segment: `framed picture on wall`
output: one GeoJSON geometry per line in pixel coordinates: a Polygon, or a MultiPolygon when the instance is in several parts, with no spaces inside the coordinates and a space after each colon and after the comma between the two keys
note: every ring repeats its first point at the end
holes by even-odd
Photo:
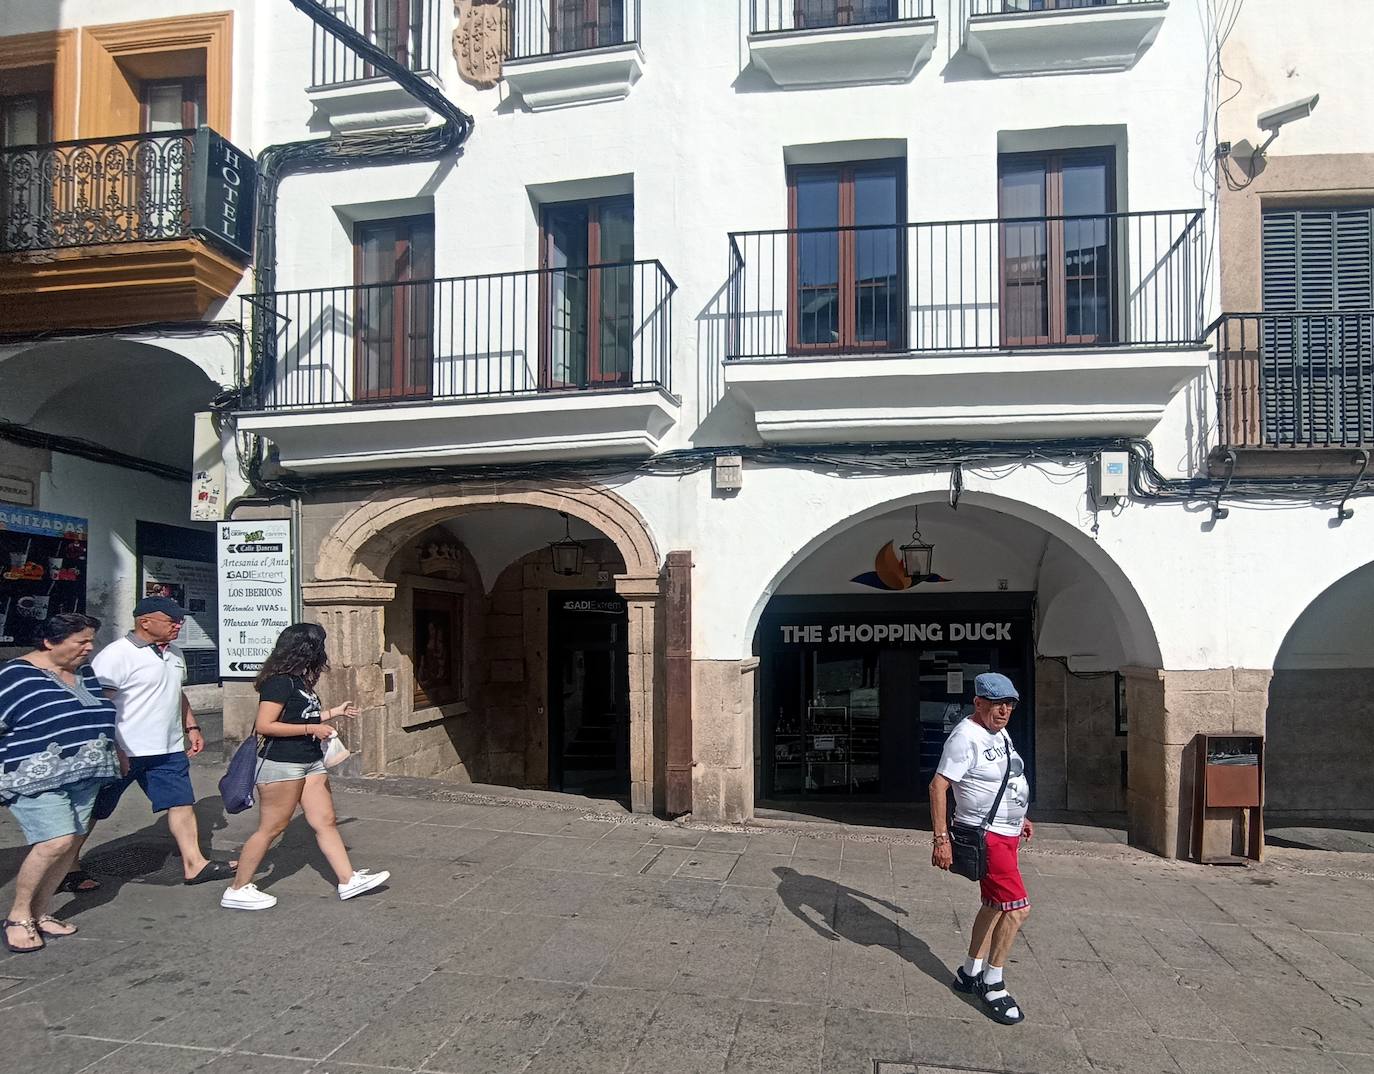
{"type": "Polygon", "coordinates": [[[416,588],[413,592],[413,626],[414,704],[417,709],[440,706],[462,700],[465,693],[464,669],[462,660],[463,598],[461,593],[416,588]]]}
{"type": "Polygon", "coordinates": [[[1115,735],[1125,737],[1128,733],[1128,719],[1126,695],[1126,679],[1119,671],[1115,675],[1115,735]]]}

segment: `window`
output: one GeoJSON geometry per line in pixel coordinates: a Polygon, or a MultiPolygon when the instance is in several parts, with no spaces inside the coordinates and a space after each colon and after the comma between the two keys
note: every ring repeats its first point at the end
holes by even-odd
{"type": "Polygon", "coordinates": [[[50,143],[53,139],[52,97],[50,93],[31,93],[27,94],[0,96],[0,146],[18,146],[50,143]]]}
{"type": "Polygon", "coordinates": [[[206,90],[205,78],[193,78],[147,80],[140,82],[140,132],[153,133],[193,129],[204,123],[206,90]]]}
{"type": "Polygon", "coordinates": [[[789,253],[789,353],[853,350],[883,351],[901,349],[905,322],[905,229],[900,225],[905,214],[904,165],[899,160],[866,163],[793,167],[789,173],[790,230],[789,253]]]}
{"type": "Polygon", "coordinates": [[[464,696],[463,653],[463,596],[456,592],[417,588],[412,591],[413,654],[414,680],[413,703],[415,709],[439,706],[462,700],[464,696]]]}
{"type": "Polygon", "coordinates": [[[1001,0],[1001,9],[1003,13],[1025,12],[1090,8],[1095,7],[1110,6],[1127,0],[1001,0]]]}
{"type": "Polygon", "coordinates": [[[427,215],[357,224],[354,237],[356,297],[355,304],[355,399],[380,400],[426,397],[431,391],[434,257],[433,218],[427,215]]]}
{"type": "Polygon", "coordinates": [[[1114,152],[1109,147],[1042,154],[1004,154],[999,161],[999,204],[1002,277],[1002,337],[1004,346],[1105,343],[1117,340],[1117,256],[1115,205],[1114,152]]]}
{"type": "Polygon", "coordinates": [[[794,25],[797,29],[830,27],[895,21],[897,17],[896,0],[793,0],[794,25]]]}
{"type": "Polygon", "coordinates": [[[542,325],[541,386],[547,388],[579,388],[630,383],[633,379],[634,273],[633,201],[627,196],[591,201],[545,205],[542,215],[541,290],[542,325]]]}
{"type": "MultiPolygon", "coordinates": [[[[423,18],[420,0],[363,0],[364,35],[393,60],[411,69],[417,69],[421,51],[419,40],[423,18]]],[[[367,73],[370,78],[374,73],[370,67],[367,73]]]]}
{"type": "Polygon", "coordinates": [[[624,0],[550,0],[550,51],[556,53],[576,51],[621,44],[626,42],[624,0]]]}

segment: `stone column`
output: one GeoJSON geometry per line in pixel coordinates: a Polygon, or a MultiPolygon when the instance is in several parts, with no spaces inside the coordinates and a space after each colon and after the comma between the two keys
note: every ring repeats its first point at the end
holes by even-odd
{"type": "MultiPolygon", "coordinates": [[[[1264,735],[1270,671],[1235,668],[1183,671],[1133,667],[1125,668],[1128,722],[1128,826],[1130,843],[1169,858],[1188,858],[1195,791],[1196,735],[1264,735]]],[[[1207,819],[1204,842],[1232,841],[1235,818],[1218,814],[1207,819]]]]}
{"type": "Polygon", "coordinates": [[[630,703],[630,749],[631,807],[634,812],[645,813],[664,810],[664,782],[660,775],[662,769],[664,696],[662,688],[663,678],[657,666],[661,646],[657,643],[661,635],[660,578],[656,575],[623,575],[616,578],[616,592],[628,602],[628,648],[630,703]]]}
{"type": "Polygon", "coordinates": [[[692,721],[693,705],[691,643],[691,583],[692,559],[689,551],[672,551],[666,556],[664,613],[665,627],[665,649],[666,813],[678,816],[692,811],[693,726],[692,721]]]}
{"type": "Polygon", "coordinates": [[[326,629],[331,666],[318,687],[326,706],[352,699],[361,711],[357,720],[340,720],[337,725],[342,739],[353,755],[343,766],[346,775],[376,773],[385,770],[385,729],[388,716],[382,659],[385,646],[385,609],[395,596],[396,585],[380,581],[341,580],[304,583],[301,588],[306,617],[326,629]]]}

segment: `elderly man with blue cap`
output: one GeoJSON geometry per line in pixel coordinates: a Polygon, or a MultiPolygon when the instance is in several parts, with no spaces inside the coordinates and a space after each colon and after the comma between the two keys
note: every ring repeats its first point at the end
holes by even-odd
{"type": "Polygon", "coordinates": [[[1033,837],[1033,825],[1026,816],[1030,790],[1023,763],[1005,730],[1020,697],[1013,683],[1003,674],[988,672],[974,678],[974,712],[958,724],[950,734],[929,789],[934,839],[931,864],[946,871],[954,864],[950,828],[947,818],[947,791],[953,790],[955,801],[954,825],[980,831],[986,847],[986,872],[981,881],[982,906],[973,925],[967,961],[956,972],[953,989],[977,997],[993,1020],[1009,1025],[1024,1021],[1024,1012],[1006,990],[1003,970],[1015,939],[1029,913],[1029,901],[1018,865],[1019,841],[1033,837]]]}

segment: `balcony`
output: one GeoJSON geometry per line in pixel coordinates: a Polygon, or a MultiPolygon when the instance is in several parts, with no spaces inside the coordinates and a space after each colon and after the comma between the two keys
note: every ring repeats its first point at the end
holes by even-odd
{"type": "MultiPolygon", "coordinates": [[[[0,148],[0,331],[200,318],[232,292],[242,275],[246,254],[203,241],[208,196],[205,176],[197,171],[198,159],[229,145],[205,128],[192,130],[0,148]]],[[[251,195],[242,217],[251,236],[251,195]]]]}
{"type": "Polygon", "coordinates": [[[656,260],[267,294],[245,298],[254,350],[253,410],[239,415],[240,428],[271,438],[285,467],[302,472],[653,454],[677,418],[678,402],[670,393],[673,280],[656,260]]]}
{"type": "Polygon", "coordinates": [[[513,0],[508,10],[509,43],[501,74],[513,92],[520,96],[528,110],[539,111],[625,98],[643,73],[644,59],[641,50],[641,0],[513,0]]]}
{"type": "MultiPolygon", "coordinates": [[[[321,27],[312,23],[312,83],[308,95],[319,117],[336,133],[424,127],[434,118],[430,110],[321,27]]],[[[439,0],[321,0],[322,5],[401,65],[437,84],[440,59],[439,0]]]]}
{"type": "Polygon", "coordinates": [[[1209,367],[1200,318],[1205,279],[1201,211],[1188,210],[737,233],[730,237],[733,266],[728,295],[725,384],[753,410],[758,431],[766,441],[805,442],[1127,436],[1148,434],[1180,387],[1209,367]]]}
{"type": "Polygon", "coordinates": [[[964,44],[997,76],[1072,71],[1124,70],[1130,68],[1157,36],[1167,12],[1168,0],[971,0],[964,44]]]}
{"type": "Polygon", "coordinates": [[[1227,314],[1215,323],[1218,445],[1212,461],[1234,466],[1237,456],[1249,469],[1290,471],[1296,463],[1304,469],[1345,471],[1355,451],[1374,448],[1374,310],[1227,314]]]}
{"type": "Polygon", "coordinates": [[[932,0],[751,0],[749,47],[752,63],[784,89],[812,86],[907,82],[933,52],[936,30],[932,0]]]}

